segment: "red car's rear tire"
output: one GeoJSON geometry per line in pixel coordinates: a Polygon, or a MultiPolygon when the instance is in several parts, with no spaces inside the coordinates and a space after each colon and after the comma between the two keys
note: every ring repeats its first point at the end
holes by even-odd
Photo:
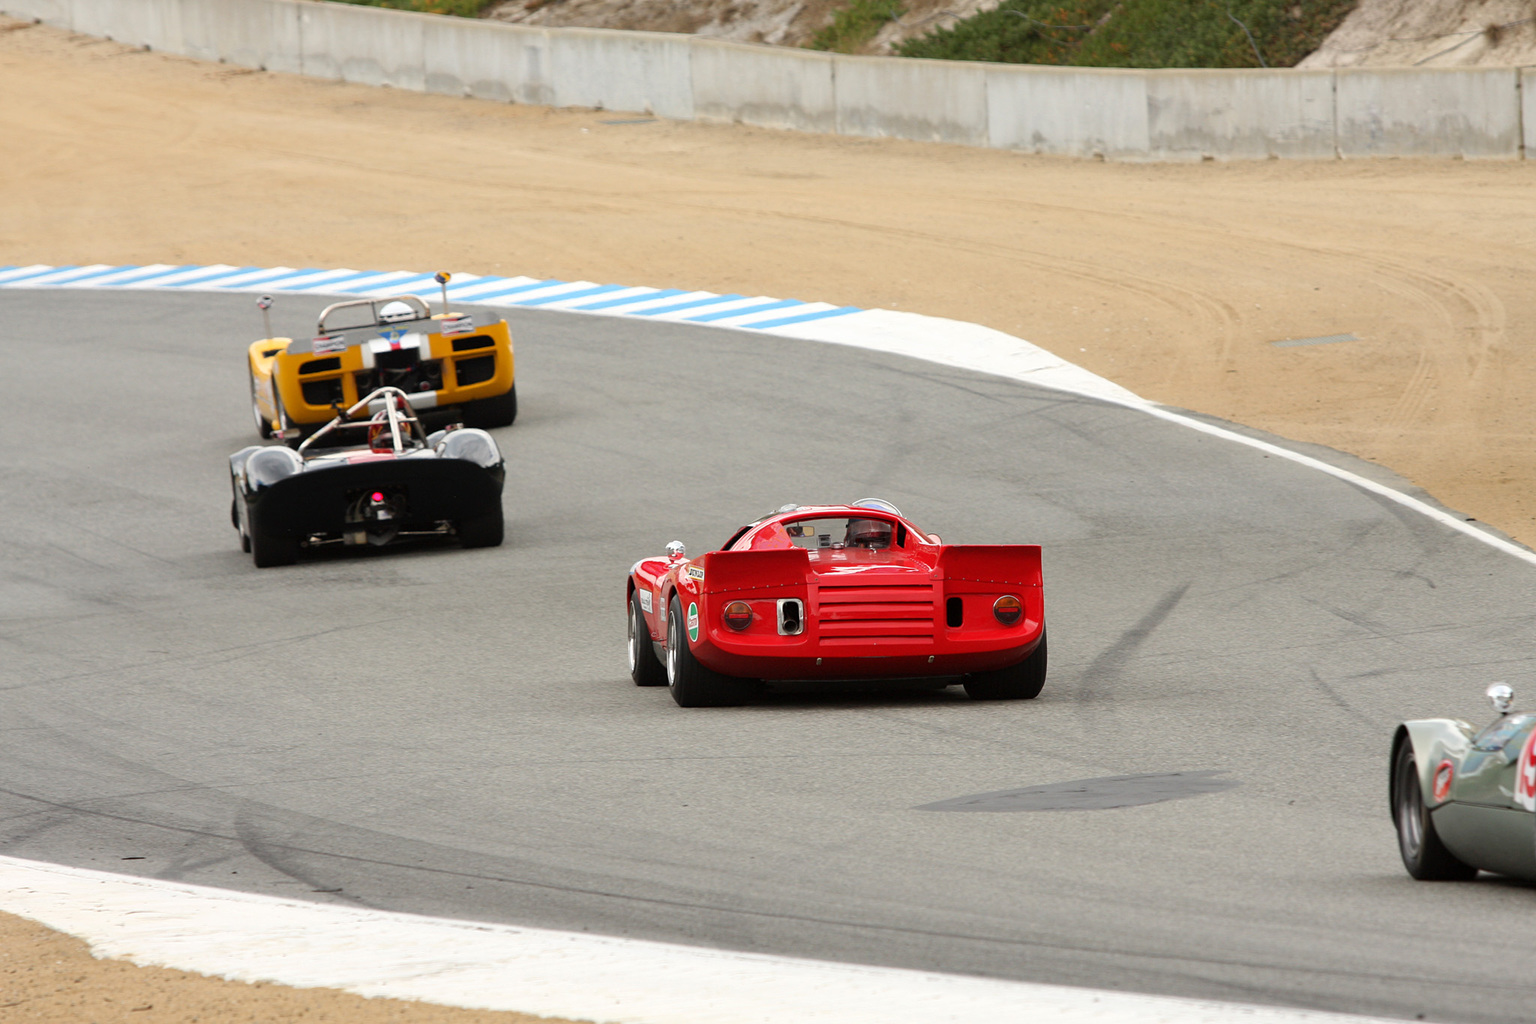
{"type": "Polygon", "coordinates": [[[656,656],[649,629],[645,621],[637,593],[632,592],[629,600],[628,651],[631,678],[636,686],[659,686],[668,684],[666,669],[656,656]]]}
{"type": "Polygon", "coordinates": [[[1415,879],[1429,881],[1454,881],[1469,880],[1477,875],[1478,869],[1462,862],[1447,849],[1439,837],[1429,810],[1425,807],[1411,740],[1405,739],[1399,747],[1394,765],[1392,810],[1398,836],[1400,853],[1408,873],[1415,879]]]}
{"type": "Polygon", "coordinates": [[[669,600],[667,626],[667,654],[666,673],[670,691],[677,704],[683,707],[708,707],[731,706],[747,703],[751,696],[750,690],[744,681],[715,672],[698,662],[691,650],[685,631],[681,605],[675,595],[669,600]]]}
{"type": "Polygon", "coordinates": [[[971,698],[983,700],[1018,699],[1034,699],[1042,690],[1046,679],[1048,658],[1046,637],[1043,633],[1039,644],[1031,655],[1016,665],[989,672],[972,673],[963,680],[964,689],[971,698]]]}

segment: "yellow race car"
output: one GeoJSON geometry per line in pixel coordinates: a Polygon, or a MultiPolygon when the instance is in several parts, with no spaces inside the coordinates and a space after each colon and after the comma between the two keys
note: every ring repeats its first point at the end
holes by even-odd
{"type": "MultiPolygon", "coordinates": [[[[433,315],[425,301],[413,295],[344,301],[327,306],[319,316],[316,336],[311,340],[270,337],[252,343],[247,351],[253,417],[261,437],[299,441],[378,388],[389,387],[403,391],[412,407],[427,418],[456,420],[473,427],[490,428],[512,425],[517,413],[513,349],[508,325],[503,319],[478,324],[470,314],[445,312],[433,315]]],[[[265,295],[257,302],[264,314],[272,301],[265,295]]]]}

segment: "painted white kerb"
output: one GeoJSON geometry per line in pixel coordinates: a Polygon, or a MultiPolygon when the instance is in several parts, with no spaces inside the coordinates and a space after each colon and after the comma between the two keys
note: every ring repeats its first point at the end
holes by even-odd
{"type": "Polygon", "coordinates": [[[1015,1022],[1070,1024],[1360,1024],[1372,1018],[1119,993],[787,958],[306,903],[0,857],[0,906],[90,942],[94,954],[241,980],[340,988],[357,994],[629,1024],[782,1024],[790,1021],[847,1024],[965,1024],[1015,1022]]]}

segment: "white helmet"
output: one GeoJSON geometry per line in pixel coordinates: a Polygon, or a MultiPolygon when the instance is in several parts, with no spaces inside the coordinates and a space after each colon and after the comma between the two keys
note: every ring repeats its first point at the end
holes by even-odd
{"type": "Polygon", "coordinates": [[[402,301],[396,300],[387,303],[379,310],[378,319],[380,323],[390,323],[417,319],[417,312],[408,304],[402,301]]]}

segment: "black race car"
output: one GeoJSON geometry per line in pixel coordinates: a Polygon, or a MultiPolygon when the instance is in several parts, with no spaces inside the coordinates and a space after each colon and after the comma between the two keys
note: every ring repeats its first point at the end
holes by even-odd
{"type": "Polygon", "coordinates": [[[426,434],[404,391],[388,386],[373,391],[307,438],[296,450],[283,445],[249,446],[231,456],[232,522],[258,567],[292,564],[304,550],[330,545],[385,545],[408,539],[456,537],[464,547],[498,546],[504,538],[502,495],[505,462],[493,437],[482,429],[457,427],[426,434]]]}

